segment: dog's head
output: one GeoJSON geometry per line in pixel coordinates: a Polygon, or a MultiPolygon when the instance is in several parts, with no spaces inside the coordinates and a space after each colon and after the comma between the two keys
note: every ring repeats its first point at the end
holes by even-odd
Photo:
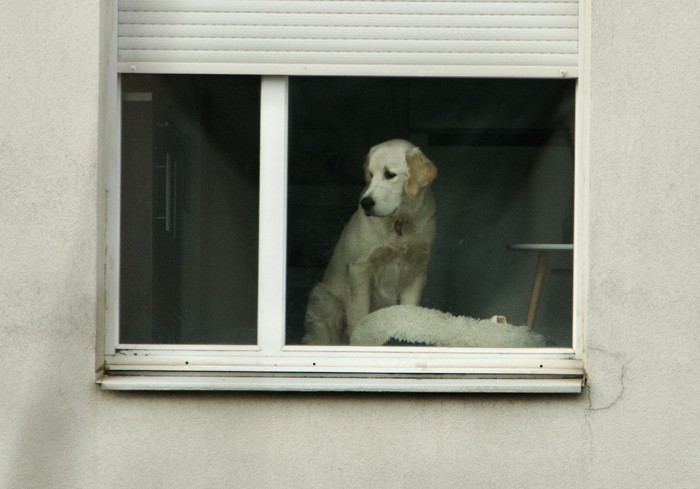
{"type": "Polygon", "coordinates": [[[437,175],[437,168],[423,153],[419,148],[407,141],[396,139],[378,144],[370,149],[365,162],[364,170],[367,186],[361,196],[360,204],[366,215],[383,217],[393,214],[401,205],[405,199],[412,199],[417,197],[421,191],[430,185],[437,175]]]}

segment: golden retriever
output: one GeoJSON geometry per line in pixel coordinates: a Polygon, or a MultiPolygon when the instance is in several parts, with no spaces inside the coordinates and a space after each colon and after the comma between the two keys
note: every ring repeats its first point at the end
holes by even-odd
{"type": "Polygon", "coordinates": [[[437,169],[418,147],[407,141],[396,139],[381,143],[371,148],[365,161],[364,172],[367,185],[361,195],[358,208],[346,225],[334,249],[331,259],[322,279],[311,291],[305,317],[305,344],[330,345],[347,344],[354,329],[363,317],[375,310],[398,304],[418,305],[425,285],[430,255],[435,236],[435,202],[429,186],[437,175],[437,169]]]}

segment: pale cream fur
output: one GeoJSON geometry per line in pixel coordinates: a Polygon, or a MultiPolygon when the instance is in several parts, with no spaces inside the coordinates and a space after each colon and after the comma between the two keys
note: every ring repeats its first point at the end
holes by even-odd
{"type": "Polygon", "coordinates": [[[311,291],[305,319],[305,343],[317,345],[347,344],[354,329],[365,316],[373,311],[398,304],[418,305],[425,285],[430,254],[435,237],[435,203],[429,186],[438,174],[435,165],[415,146],[407,141],[395,139],[379,144],[370,149],[365,164],[366,187],[360,196],[360,205],[345,227],[335,247],[329,264],[321,281],[311,291]]]}

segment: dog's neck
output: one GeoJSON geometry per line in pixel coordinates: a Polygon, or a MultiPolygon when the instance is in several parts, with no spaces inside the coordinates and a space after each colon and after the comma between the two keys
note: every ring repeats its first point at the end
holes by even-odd
{"type": "Polygon", "coordinates": [[[430,189],[426,188],[420,192],[417,196],[403,203],[395,213],[388,217],[387,226],[389,233],[401,237],[413,233],[416,228],[416,223],[423,219],[429,218],[434,211],[434,207],[430,205],[427,207],[423,206],[424,201],[430,194],[430,189]]]}
{"type": "Polygon", "coordinates": [[[410,234],[414,228],[414,224],[412,220],[408,219],[408,217],[402,217],[404,218],[393,219],[392,224],[393,232],[399,236],[403,236],[405,234],[410,234]]]}

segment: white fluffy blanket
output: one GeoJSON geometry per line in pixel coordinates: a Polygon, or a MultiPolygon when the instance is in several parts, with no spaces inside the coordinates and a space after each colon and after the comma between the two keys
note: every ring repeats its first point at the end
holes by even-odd
{"type": "Polygon", "coordinates": [[[443,347],[541,347],[546,344],[542,335],[533,332],[522,326],[517,326],[488,319],[478,319],[462,316],[456,316],[440,311],[416,306],[398,305],[376,311],[365,317],[355,329],[350,340],[350,345],[380,346],[390,342],[400,342],[417,343],[443,347]]]}

